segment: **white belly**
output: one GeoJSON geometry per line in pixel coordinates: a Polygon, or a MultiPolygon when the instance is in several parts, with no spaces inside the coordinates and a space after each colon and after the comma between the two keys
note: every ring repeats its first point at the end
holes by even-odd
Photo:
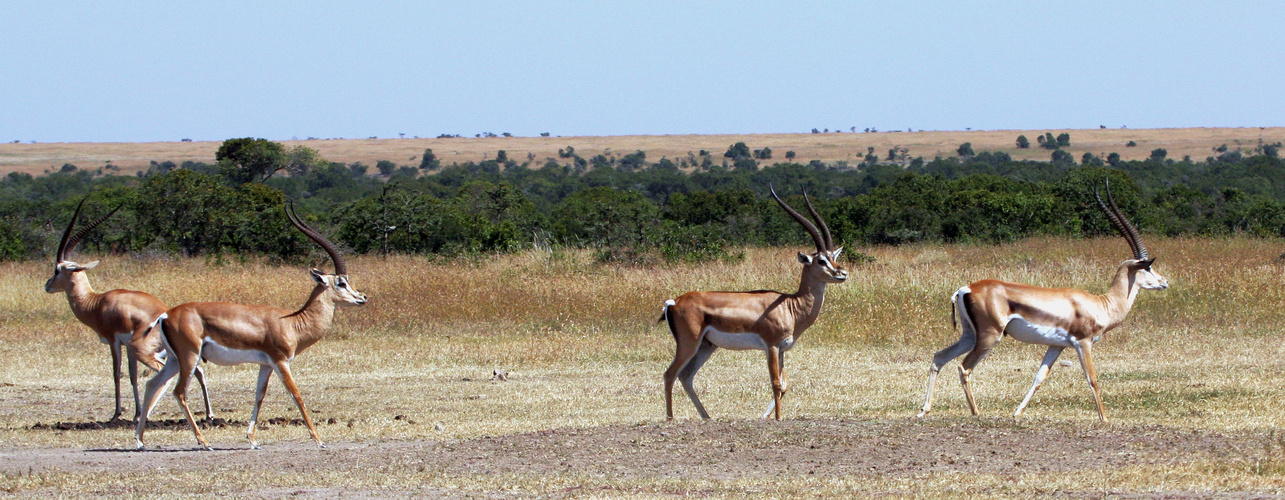
{"type": "Polygon", "coordinates": [[[201,355],[206,361],[225,366],[249,363],[264,365],[271,365],[272,361],[264,352],[256,350],[248,350],[227,348],[210,339],[206,339],[202,346],[201,355]]]}
{"type": "Polygon", "coordinates": [[[717,347],[733,350],[761,350],[766,351],[768,347],[765,341],[758,334],[752,333],[729,333],[720,331],[708,326],[705,330],[705,338],[717,347]]]}
{"type": "Polygon", "coordinates": [[[1009,317],[1009,321],[1005,327],[1005,332],[1015,339],[1025,343],[1064,347],[1072,347],[1072,340],[1070,334],[1065,329],[1031,323],[1015,313],[1009,317]]]}

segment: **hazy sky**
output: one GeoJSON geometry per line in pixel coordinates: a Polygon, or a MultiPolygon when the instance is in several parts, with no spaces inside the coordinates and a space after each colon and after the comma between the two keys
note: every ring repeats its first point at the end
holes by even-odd
{"type": "Polygon", "coordinates": [[[929,130],[1122,127],[1285,126],[1285,3],[1277,2],[643,2],[531,2],[94,2],[88,8],[73,2],[0,2],[0,142],[221,140],[232,137],[306,138],[495,133],[573,135],[806,132],[812,128],[929,130]]]}

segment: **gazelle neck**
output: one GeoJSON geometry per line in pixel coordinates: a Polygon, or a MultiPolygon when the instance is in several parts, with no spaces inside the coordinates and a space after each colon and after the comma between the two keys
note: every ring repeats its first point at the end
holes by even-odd
{"type": "Polygon", "coordinates": [[[291,322],[292,330],[298,342],[297,353],[301,351],[312,344],[320,340],[331,326],[336,306],[335,302],[328,286],[317,285],[304,305],[297,311],[283,319],[291,322]]]}
{"type": "Polygon", "coordinates": [[[795,329],[796,333],[801,332],[813,324],[819,316],[824,300],[827,283],[816,276],[815,270],[806,265],[803,270],[798,291],[787,298],[797,319],[795,329]]]}
{"type": "Polygon", "coordinates": [[[71,272],[68,278],[69,286],[64,290],[69,304],[74,313],[78,315],[83,311],[87,311],[93,308],[95,302],[99,294],[94,291],[85,273],[81,272],[71,272]]]}
{"type": "Polygon", "coordinates": [[[1122,321],[1132,308],[1138,292],[1140,288],[1136,279],[1136,272],[1127,264],[1122,264],[1117,271],[1106,294],[1102,296],[1106,308],[1114,322],[1122,321]]]}

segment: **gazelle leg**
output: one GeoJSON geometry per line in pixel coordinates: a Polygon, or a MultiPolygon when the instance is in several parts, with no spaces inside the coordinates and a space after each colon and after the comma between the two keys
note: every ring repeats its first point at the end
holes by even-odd
{"type": "Polygon", "coordinates": [[[293,378],[288,361],[278,361],[276,364],[276,371],[278,371],[284,385],[293,398],[301,412],[312,437],[320,447],[324,448],[325,445],[320,438],[307,411],[300,392],[293,378]]]}
{"type": "Polygon", "coordinates": [[[981,415],[971,390],[970,381],[971,372],[998,342],[1001,336],[1002,332],[997,332],[996,334],[990,335],[979,335],[978,340],[972,351],[964,359],[959,368],[960,378],[967,401],[974,416],[981,415]]]}
{"type": "Polygon", "coordinates": [[[1034,394],[1041,386],[1050,372],[1053,365],[1063,351],[1064,347],[1054,346],[1049,346],[1035,377],[1034,383],[1019,406],[1015,409],[1014,417],[1020,416],[1032,398],[1034,394]]]}
{"type": "Polygon", "coordinates": [[[179,366],[175,359],[169,359],[157,373],[147,382],[140,412],[136,426],[136,449],[144,449],[143,437],[146,421],[159,400],[159,394],[173,379],[178,374],[179,366]]]}
{"type": "Polygon", "coordinates": [[[214,417],[203,370],[200,366],[196,366],[194,374],[196,379],[201,388],[205,409],[206,419],[207,423],[213,424],[214,417]]]}
{"type": "Polygon", "coordinates": [[[186,400],[186,390],[200,358],[200,353],[179,353],[175,357],[179,364],[179,375],[173,393],[183,411],[198,442],[207,450],[212,450],[208,442],[200,431],[186,400]]]}
{"type": "Polygon", "coordinates": [[[261,449],[255,438],[255,431],[262,402],[266,394],[267,387],[272,371],[272,367],[268,365],[261,365],[260,367],[256,389],[254,405],[247,433],[247,437],[251,444],[251,449],[261,449]]]}
{"type": "Polygon", "coordinates": [[[966,400],[969,405],[972,415],[978,416],[980,412],[973,396],[969,382],[969,378],[971,374],[971,370],[967,370],[962,365],[958,367],[960,380],[965,394],[966,400]]]}
{"type": "MultiPolygon", "coordinates": [[[[780,367],[780,371],[782,386],[781,396],[782,398],[787,390],[788,392],[788,378],[785,371],[785,351],[780,351],[778,358],[778,362],[780,367]]],[[[774,399],[762,415],[760,419],[767,419],[777,407],[777,401],[774,399]]]]}
{"type": "Polygon", "coordinates": [[[917,418],[921,418],[927,415],[931,410],[937,377],[941,367],[933,363],[930,367],[927,383],[927,389],[924,403],[920,413],[916,415],[917,418]]]}
{"type": "Polygon", "coordinates": [[[126,353],[128,365],[128,374],[134,397],[134,406],[135,412],[133,421],[137,421],[141,412],[141,400],[138,382],[138,360],[130,350],[126,349],[126,353]]]}
{"type": "Polygon", "coordinates": [[[965,329],[965,332],[960,339],[950,346],[936,353],[930,367],[924,406],[917,416],[921,418],[928,414],[931,410],[937,377],[942,367],[947,363],[974,348],[976,341],[975,335],[970,334],[970,327],[965,329]]]}
{"type": "Polygon", "coordinates": [[[718,348],[712,344],[707,342],[703,342],[697,351],[684,367],[679,371],[678,376],[686,393],[700,415],[702,419],[707,420],[710,418],[698,397],[694,387],[694,378],[699,370],[708,360],[718,348]]]}
{"type": "Polygon", "coordinates": [[[112,341],[109,344],[111,351],[113,367],[113,379],[115,387],[115,410],[108,422],[113,422],[117,421],[122,413],[121,396],[121,380],[122,376],[121,355],[120,349],[122,344],[113,337],[112,341]]]}
{"type": "Polygon", "coordinates": [[[1079,355],[1081,363],[1093,393],[1101,423],[1108,423],[1102,403],[1096,370],[1092,362],[1091,349],[1093,342],[1087,339],[1074,344],[1079,355]]]}
{"type": "MultiPolygon", "coordinates": [[[[690,363],[692,359],[698,352],[701,341],[699,340],[691,345],[680,341],[677,345],[674,359],[664,373],[664,383],[667,419],[673,420],[673,407],[672,396],[674,383],[677,379],[680,372],[690,363]]],[[[706,414],[702,411],[702,418],[708,418],[706,414]]],[[[703,408],[698,404],[698,409],[703,410],[703,408]]]]}
{"type": "Polygon", "coordinates": [[[768,365],[769,375],[771,380],[773,393],[773,399],[772,403],[775,410],[775,418],[779,421],[781,417],[780,399],[785,391],[785,385],[781,377],[780,350],[779,346],[770,346],[767,351],[768,365]]]}

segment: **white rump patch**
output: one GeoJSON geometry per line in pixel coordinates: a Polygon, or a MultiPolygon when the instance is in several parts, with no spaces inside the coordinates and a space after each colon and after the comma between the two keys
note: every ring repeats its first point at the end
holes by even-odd
{"type": "Polygon", "coordinates": [[[1062,347],[1072,347],[1074,343],[1067,331],[1061,328],[1031,323],[1019,315],[1014,314],[1009,316],[1009,320],[1005,328],[1005,333],[1022,342],[1026,343],[1062,347]]]}
{"type": "Polygon", "coordinates": [[[704,331],[705,338],[717,347],[733,350],[759,350],[766,351],[768,347],[765,341],[758,334],[752,333],[729,333],[720,331],[712,327],[707,327],[704,331]]]}
{"type": "Polygon", "coordinates": [[[233,349],[222,346],[208,338],[202,343],[201,357],[209,362],[224,366],[228,366],[249,363],[272,366],[272,362],[265,352],[254,350],[233,349]]]}

